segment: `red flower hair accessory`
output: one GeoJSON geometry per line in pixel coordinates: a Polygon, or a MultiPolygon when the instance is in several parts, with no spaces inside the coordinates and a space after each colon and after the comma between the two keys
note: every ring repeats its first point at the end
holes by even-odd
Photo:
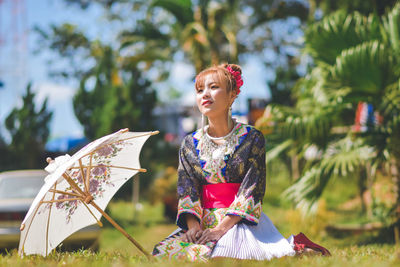
{"type": "Polygon", "coordinates": [[[243,79],[242,81],[241,73],[239,71],[235,71],[229,66],[227,66],[226,69],[233,75],[236,82],[237,90],[237,95],[241,92],[240,88],[243,84],[243,79]]]}

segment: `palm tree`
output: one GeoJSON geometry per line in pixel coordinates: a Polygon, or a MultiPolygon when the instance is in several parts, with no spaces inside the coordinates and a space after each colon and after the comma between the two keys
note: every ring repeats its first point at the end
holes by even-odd
{"type": "Polygon", "coordinates": [[[122,48],[126,48],[130,49],[140,41],[144,41],[145,45],[140,53],[144,59],[157,60],[165,60],[172,57],[175,52],[182,51],[195,67],[197,73],[212,64],[218,64],[222,61],[238,61],[239,46],[236,38],[237,32],[240,28],[240,24],[237,17],[239,13],[237,8],[239,4],[238,0],[230,1],[218,2],[207,0],[198,1],[198,3],[188,0],[154,0],[150,3],[148,12],[151,14],[146,20],[140,21],[133,31],[126,31],[121,35],[123,44],[122,48]],[[161,31],[163,27],[168,30],[161,31]]]}
{"type": "MultiPolygon", "coordinates": [[[[338,11],[311,25],[306,32],[306,50],[312,57],[315,65],[306,76],[297,83],[295,90],[298,99],[295,108],[275,106],[271,108],[271,115],[274,119],[276,131],[274,135],[280,137],[282,142],[269,151],[269,155],[275,156],[282,152],[293,148],[304,159],[304,152],[314,144],[320,151],[319,157],[305,160],[302,176],[285,193],[298,204],[310,210],[314,207],[330,179],[336,176],[345,176],[351,173],[359,173],[363,171],[367,163],[377,168],[390,163],[393,177],[396,182],[397,200],[395,207],[400,212],[400,90],[399,69],[400,53],[399,47],[400,35],[400,4],[398,4],[388,13],[380,17],[375,14],[364,16],[357,12],[348,15],[343,11],[338,11]],[[359,101],[371,103],[375,109],[383,118],[383,123],[363,133],[351,132],[355,108],[359,101]]],[[[400,218],[397,213],[397,222],[400,218]]]]}

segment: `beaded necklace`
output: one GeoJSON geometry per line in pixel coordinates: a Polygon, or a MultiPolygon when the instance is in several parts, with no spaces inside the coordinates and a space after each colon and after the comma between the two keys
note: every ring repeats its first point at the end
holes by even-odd
{"type": "Polygon", "coordinates": [[[203,141],[199,153],[200,158],[204,160],[211,165],[211,169],[215,170],[222,169],[225,165],[225,161],[234,153],[238,140],[238,136],[234,133],[237,128],[237,124],[234,120],[234,126],[230,133],[222,137],[211,137],[208,133],[208,129],[209,128],[205,129],[205,133],[202,137],[203,141]],[[224,144],[217,144],[212,140],[224,140],[224,144]]]}

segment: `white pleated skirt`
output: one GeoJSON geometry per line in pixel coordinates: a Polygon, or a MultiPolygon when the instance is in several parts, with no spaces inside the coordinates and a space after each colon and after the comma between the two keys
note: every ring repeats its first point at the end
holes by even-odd
{"type": "Polygon", "coordinates": [[[239,259],[268,260],[285,256],[293,256],[296,254],[293,248],[294,247],[293,240],[293,234],[287,239],[283,237],[273,224],[266,214],[262,213],[258,225],[253,226],[241,223],[234,226],[217,242],[211,254],[211,258],[220,257],[226,257],[239,259]]]}

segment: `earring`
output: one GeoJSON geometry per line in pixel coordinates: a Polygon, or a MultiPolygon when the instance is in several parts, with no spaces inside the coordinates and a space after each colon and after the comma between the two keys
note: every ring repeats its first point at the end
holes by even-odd
{"type": "Polygon", "coordinates": [[[232,125],[232,107],[230,107],[228,111],[228,118],[227,116],[228,122],[228,129],[231,129],[232,125]]]}
{"type": "Polygon", "coordinates": [[[202,132],[204,137],[205,133],[205,128],[207,124],[207,118],[203,113],[202,115],[202,132]]]}

